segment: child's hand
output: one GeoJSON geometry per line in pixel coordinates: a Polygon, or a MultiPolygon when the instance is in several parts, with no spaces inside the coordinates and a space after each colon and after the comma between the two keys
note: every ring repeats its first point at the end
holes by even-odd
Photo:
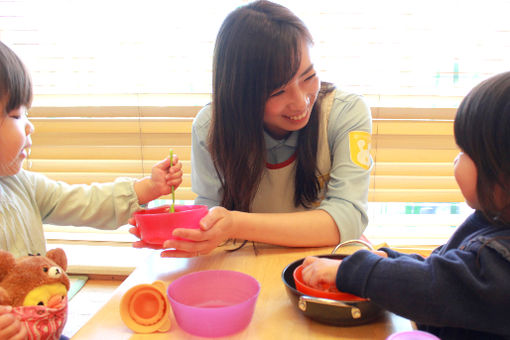
{"type": "Polygon", "coordinates": [[[307,256],[304,261],[303,266],[302,277],[304,282],[311,287],[321,289],[325,284],[328,286],[336,286],[336,277],[337,273],[341,260],[330,259],[326,258],[322,258],[307,256]]]}
{"type": "Polygon", "coordinates": [[[150,178],[155,191],[158,193],[158,197],[164,195],[171,193],[172,185],[176,190],[182,182],[182,178],[183,174],[182,169],[182,164],[179,160],[177,155],[173,155],[172,165],[170,165],[170,160],[171,159],[167,158],[160,162],[156,164],[152,167],[151,178],[150,178]]]}
{"type": "Polygon", "coordinates": [[[182,178],[183,174],[182,169],[182,165],[179,161],[177,155],[173,155],[173,165],[170,167],[170,159],[167,158],[153,166],[150,178],[145,178],[135,182],[134,187],[140,205],[145,204],[161,196],[171,193],[172,187],[173,186],[175,191],[182,182],[182,178]]]}
{"type": "Polygon", "coordinates": [[[0,306],[0,339],[11,340],[23,340],[28,338],[27,330],[22,324],[20,320],[16,318],[13,314],[9,314],[13,307],[9,306],[0,306]]]}
{"type": "Polygon", "coordinates": [[[378,250],[373,250],[371,251],[374,255],[375,254],[381,257],[387,258],[388,256],[388,254],[386,252],[378,250]]]}

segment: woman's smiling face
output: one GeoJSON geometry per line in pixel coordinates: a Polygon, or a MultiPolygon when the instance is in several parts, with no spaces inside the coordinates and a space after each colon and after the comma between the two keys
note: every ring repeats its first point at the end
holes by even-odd
{"type": "Polygon", "coordinates": [[[267,132],[275,139],[281,139],[288,135],[290,132],[299,130],[306,126],[309,120],[312,109],[317,97],[319,89],[319,80],[310,58],[310,48],[308,43],[302,41],[301,48],[301,63],[297,73],[289,82],[282,87],[274,91],[266,102],[264,116],[264,126],[267,132]]]}

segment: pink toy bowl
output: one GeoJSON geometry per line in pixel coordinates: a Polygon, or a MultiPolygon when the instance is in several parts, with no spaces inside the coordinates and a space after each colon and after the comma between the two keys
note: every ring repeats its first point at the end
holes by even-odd
{"type": "Polygon", "coordinates": [[[417,330],[414,330],[410,331],[406,331],[395,333],[389,336],[386,340],[440,340],[439,338],[432,334],[422,331],[417,330]]]}
{"type": "Polygon", "coordinates": [[[181,328],[191,334],[204,337],[219,337],[234,334],[244,329],[251,321],[258,295],[260,291],[260,285],[258,281],[249,275],[237,271],[221,270],[209,270],[191,273],[178,278],[169,285],[167,293],[176,321],[181,328]]]}
{"type": "Polygon", "coordinates": [[[134,215],[136,225],[140,233],[140,239],[149,244],[159,245],[163,244],[165,240],[174,239],[182,239],[171,235],[175,228],[187,228],[198,229],[200,220],[208,213],[208,208],[204,205],[175,205],[174,213],[170,213],[170,206],[166,205],[155,208],[138,210],[134,215]]]}

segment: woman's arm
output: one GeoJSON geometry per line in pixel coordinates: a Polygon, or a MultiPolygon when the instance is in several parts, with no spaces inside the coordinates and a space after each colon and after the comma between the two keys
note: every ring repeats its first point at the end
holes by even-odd
{"type": "MultiPolygon", "coordinates": [[[[306,247],[313,246],[331,246],[339,243],[340,237],[334,221],[328,213],[322,210],[311,210],[299,212],[270,214],[266,213],[248,213],[233,211],[232,216],[233,221],[232,225],[231,238],[243,239],[286,246],[306,247]]],[[[202,221],[204,225],[204,229],[208,230],[217,224],[222,222],[218,220],[214,221],[215,214],[211,214],[202,221]]]]}
{"type": "Polygon", "coordinates": [[[328,128],[328,142],[331,154],[331,164],[330,177],[327,187],[326,196],[319,207],[329,213],[335,221],[343,240],[356,239],[360,237],[368,224],[367,207],[370,172],[372,168],[372,160],[370,156],[370,138],[372,126],[370,110],[361,96],[337,91],[335,97],[329,117],[328,128]]]}
{"type": "Polygon", "coordinates": [[[168,240],[163,244],[163,248],[175,248],[175,250],[168,250],[162,253],[162,256],[175,257],[188,257],[207,254],[227,239],[240,239],[286,246],[302,247],[327,246],[338,244],[340,237],[335,223],[328,213],[322,210],[314,210],[301,212],[268,214],[264,213],[248,213],[228,210],[221,207],[214,207],[207,216],[201,220],[201,230],[189,229],[176,229],[172,235],[194,241],[168,240]]]}
{"type": "Polygon", "coordinates": [[[218,177],[210,154],[207,145],[212,113],[211,110],[211,105],[207,105],[198,113],[193,122],[192,129],[192,146],[191,161],[192,165],[191,174],[192,190],[197,196],[195,200],[195,204],[200,205],[206,205],[210,208],[220,205],[221,195],[222,191],[221,187],[221,183],[218,177]]]}

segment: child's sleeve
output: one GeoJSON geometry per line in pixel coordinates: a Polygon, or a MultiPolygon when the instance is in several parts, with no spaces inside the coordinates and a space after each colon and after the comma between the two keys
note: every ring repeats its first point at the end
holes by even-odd
{"type": "Polygon", "coordinates": [[[126,223],[131,214],[140,208],[134,188],[134,178],[119,178],[110,183],[94,183],[90,185],[70,185],[64,182],[51,180],[40,174],[32,173],[32,178],[36,203],[39,208],[43,222],[62,225],[88,226],[106,229],[112,229],[126,223]]]}
{"type": "Polygon", "coordinates": [[[434,254],[422,260],[404,254],[393,258],[383,258],[364,250],[355,253],[344,260],[340,266],[337,275],[337,289],[368,298],[383,308],[421,324],[472,329],[485,332],[505,334],[508,321],[507,307],[510,303],[510,291],[507,286],[510,281],[510,262],[495,251],[486,247],[478,250],[453,249],[440,256],[434,254]]]}

